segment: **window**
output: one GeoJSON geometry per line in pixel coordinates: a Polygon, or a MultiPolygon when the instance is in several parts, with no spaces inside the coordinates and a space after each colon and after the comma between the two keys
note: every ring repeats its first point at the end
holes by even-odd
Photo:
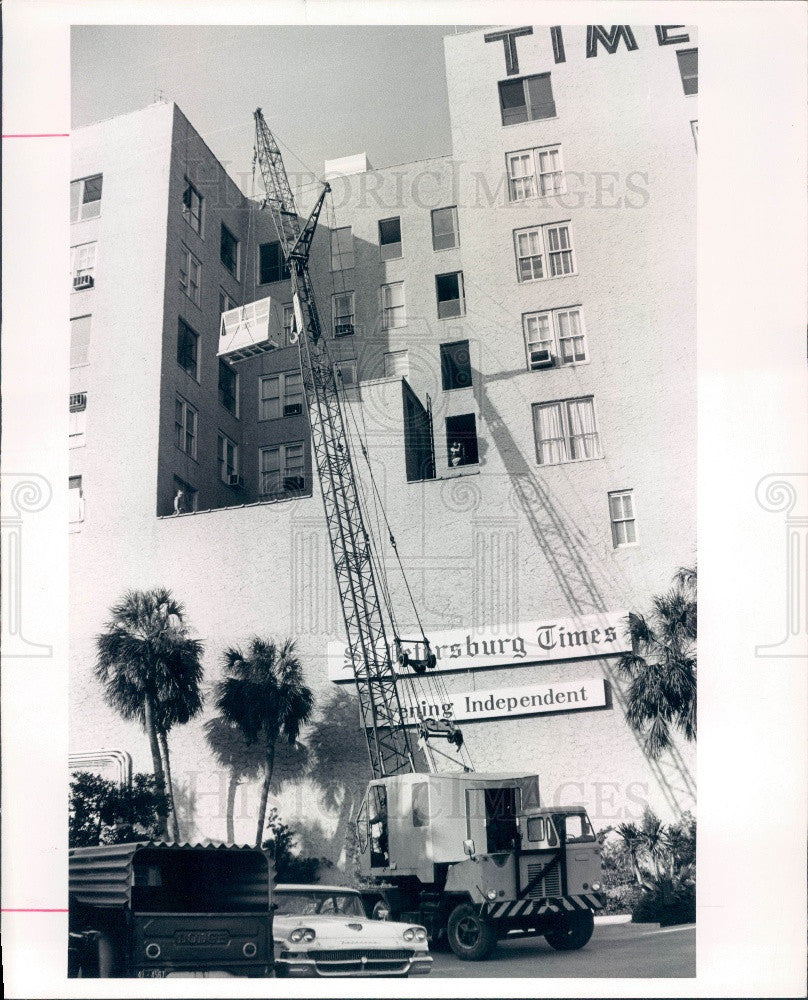
{"type": "Polygon", "coordinates": [[[280,243],[278,241],[260,244],[258,249],[259,255],[258,267],[259,275],[259,284],[276,282],[290,278],[290,270],[284,258],[280,243]]]}
{"type": "Polygon", "coordinates": [[[69,396],[69,448],[84,446],[85,442],[87,393],[78,393],[69,396]]]}
{"type": "Polygon", "coordinates": [[[84,520],[84,500],[81,476],[69,476],[69,522],[72,524],[80,522],[84,520]]]}
{"type": "Polygon", "coordinates": [[[202,235],[202,212],[203,198],[187,178],[185,178],[185,184],[182,202],[182,208],[183,216],[198,235],[202,235]]]}
{"type": "Polygon", "coordinates": [[[72,289],[78,291],[93,287],[96,258],[96,242],[76,246],[71,248],[71,267],[72,289]]]}
{"type": "Polygon", "coordinates": [[[236,444],[223,433],[219,432],[218,437],[217,449],[218,471],[220,480],[226,484],[230,484],[230,477],[238,474],[238,448],[236,444]]]}
{"type": "Polygon", "coordinates": [[[470,362],[469,342],[465,340],[441,345],[440,349],[442,380],[443,391],[472,387],[472,376],[470,362]]]}
{"type": "Polygon", "coordinates": [[[557,837],[555,829],[551,821],[550,817],[534,817],[528,819],[527,827],[528,839],[532,842],[546,842],[549,847],[557,846],[557,837]]]}
{"type": "Polygon", "coordinates": [[[526,344],[528,370],[538,370],[554,363],[569,364],[587,360],[585,333],[580,306],[558,310],[532,313],[523,315],[523,325],[526,344]]]}
{"type": "Polygon", "coordinates": [[[478,447],[475,416],[473,413],[446,418],[446,428],[448,463],[450,467],[455,467],[478,464],[478,447]]]}
{"type": "Polygon", "coordinates": [[[300,371],[282,373],[270,376],[261,376],[259,386],[259,420],[266,420],[277,419],[284,416],[294,416],[302,413],[304,399],[302,381],[302,375],[300,371]]]}
{"type": "Polygon", "coordinates": [[[198,348],[199,336],[183,319],[179,318],[178,325],[177,360],[179,364],[189,375],[198,380],[198,348]]]}
{"type": "Polygon", "coordinates": [[[637,539],[634,507],[632,490],[609,492],[608,499],[613,542],[614,548],[636,544],[637,539]]]}
{"type": "Polygon", "coordinates": [[[535,170],[532,150],[518,153],[507,154],[506,159],[509,182],[509,197],[511,201],[518,201],[531,199],[537,197],[535,170]]]}
{"type": "Polygon", "coordinates": [[[572,843],[578,843],[595,842],[596,838],[589,821],[588,817],[584,814],[568,814],[563,816],[563,820],[565,831],[565,840],[567,844],[572,843]]]}
{"type": "Polygon", "coordinates": [[[347,389],[355,388],[358,384],[357,373],[357,362],[354,360],[343,360],[335,363],[335,374],[337,385],[347,389]]]}
{"type": "Polygon", "coordinates": [[[515,244],[518,281],[522,282],[567,275],[575,273],[575,263],[571,239],[570,223],[561,223],[515,231],[515,244]]]}
{"type": "Polygon", "coordinates": [[[545,465],[596,458],[600,456],[600,444],[595,415],[593,396],[544,404],[534,404],[533,413],[538,463],[545,465]]]}
{"type": "Polygon", "coordinates": [[[221,227],[220,250],[220,259],[225,268],[238,280],[240,276],[240,247],[239,242],[226,226],[222,223],[221,227]]]}
{"type": "Polygon", "coordinates": [[[684,92],[687,95],[698,94],[698,49],[694,49],[678,50],[677,53],[678,64],[684,92]]]}
{"type": "Polygon", "coordinates": [[[188,248],[183,245],[181,253],[180,272],[180,285],[187,297],[196,305],[200,306],[201,282],[201,264],[188,248]]]}
{"type": "Polygon", "coordinates": [[[432,210],[431,216],[433,249],[436,251],[453,248],[459,245],[459,230],[456,206],[432,210]]]}
{"type": "Polygon", "coordinates": [[[86,315],[70,319],[70,366],[74,367],[89,364],[89,351],[91,324],[91,315],[86,315]]]}
{"type": "Polygon", "coordinates": [[[335,338],[354,334],[354,291],[333,294],[332,301],[333,329],[335,338]]]}
{"type": "Polygon", "coordinates": [[[264,497],[271,497],[291,493],[300,493],[305,489],[304,448],[302,441],[269,448],[261,448],[259,452],[260,494],[264,497]]]}
{"type": "Polygon", "coordinates": [[[284,343],[287,347],[296,341],[296,322],[293,304],[283,304],[283,323],[284,343]]]}
{"type": "Polygon", "coordinates": [[[378,221],[379,231],[380,255],[383,261],[402,257],[402,243],[400,217],[396,217],[378,221]]]}
{"type": "Polygon", "coordinates": [[[430,814],[429,805],[429,787],[427,782],[420,782],[412,786],[412,819],[414,827],[424,827],[429,825],[430,814]]]}
{"type": "Polygon", "coordinates": [[[387,283],[381,286],[382,298],[382,329],[387,330],[406,326],[406,314],[404,288],[404,282],[387,283]]]}
{"type": "Polygon", "coordinates": [[[81,221],[100,216],[102,181],[102,175],[98,174],[87,178],[71,182],[70,189],[70,214],[71,222],[81,221]]]}
{"type": "Polygon", "coordinates": [[[219,403],[234,416],[239,417],[238,397],[239,375],[224,359],[219,359],[218,389],[219,403]]]}
{"type": "Polygon", "coordinates": [[[331,235],[331,271],[345,270],[354,267],[355,262],[353,238],[351,226],[332,230],[331,235]]]}
{"type": "Polygon", "coordinates": [[[465,315],[465,307],[463,277],[463,272],[455,272],[436,276],[436,288],[438,311],[438,318],[442,319],[465,315]]]}
{"type": "Polygon", "coordinates": [[[193,512],[197,510],[198,494],[196,489],[177,476],[174,476],[174,492],[173,507],[174,513],[180,514],[193,512]]]}
{"type": "Polygon", "coordinates": [[[177,396],[175,403],[175,443],[179,450],[196,460],[197,452],[197,422],[198,416],[196,410],[181,397],[177,396]]]}
{"type": "Polygon", "coordinates": [[[509,201],[516,202],[565,192],[565,181],[560,145],[555,145],[506,154],[506,162],[509,181],[509,201]]]}
{"type": "Polygon", "coordinates": [[[226,312],[234,308],[236,308],[237,304],[224,289],[220,288],[219,295],[219,305],[220,313],[226,312]]]}
{"type": "Polygon", "coordinates": [[[409,373],[408,350],[397,351],[385,353],[384,358],[384,376],[388,378],[399,377],[407,377],[409,373]]]}
{"type": "Polygon", "coordinates": [[[555,117],[556,113],[551,84],[550,73],[536,75],[499,82],[499,93],[502,121],[502,125],[507,125],[540,119],[555,117]]]}

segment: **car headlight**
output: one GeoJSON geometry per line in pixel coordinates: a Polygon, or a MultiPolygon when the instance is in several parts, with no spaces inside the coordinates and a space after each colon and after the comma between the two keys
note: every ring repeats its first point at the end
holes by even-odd
{"type": "Polygon", "coordinates": [[[592,891],[596,892],[600,891],[602,887],[600,883],[594,882],[596,883],[592,883],[592,891]]]}
{"type": "Polygon", "coordinates": [[[497,897],[497,892],[493,889],[489,889],[486,894],[489,900],[494,901],[497,897]]]}
{"type": "Polygon", "coordinates": [[[311,942],[315,940],[316,934],[313,929],[304,927],[296,928],[290,933],[289,938],[293,943],[306,942],[311,942]]]}
{"type": "Polygon", "coordinates": [[[409,942],[414,940],[421,941],[427,941],[427,933],[424,927],[417,926],[406,928],[403,932],[403,936],[404,940],[409,942]]]}

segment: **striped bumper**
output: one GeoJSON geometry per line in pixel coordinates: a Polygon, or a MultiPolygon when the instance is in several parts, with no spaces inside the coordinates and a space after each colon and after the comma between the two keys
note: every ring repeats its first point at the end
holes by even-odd
{"type": "Polygon", "coordinates": [[[543,914],[549,912],[558,912],[582,910],[600,910],[604,905],[601,897],[594,893],[539,900],[527,900],[487,903],[483,911],[484,915],[492,919],[501,919],[543,914]]]}

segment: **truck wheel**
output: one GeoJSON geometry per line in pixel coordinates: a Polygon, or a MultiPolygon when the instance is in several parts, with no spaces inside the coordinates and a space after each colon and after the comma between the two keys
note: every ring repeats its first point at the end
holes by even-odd
{"type": "Polygon", "coordinates": [[[449,916],[447,934],[450,947],[456,956],[462,960],[471,961],[479,961],[487,959],[496,945],[497,935],[491,923],[481,916],[477,909],[472,904],[464,903],[456,907],[449,916]]]}
{"type": "Polygon", "coordinates": [[[564,951],[571,950],[577,950],[585,946],[592,936],[594,925],[594,917],[591,910],[564,913],[559,915],[551,929],[546,932],[544,936],[553,949],[564,951]]]}

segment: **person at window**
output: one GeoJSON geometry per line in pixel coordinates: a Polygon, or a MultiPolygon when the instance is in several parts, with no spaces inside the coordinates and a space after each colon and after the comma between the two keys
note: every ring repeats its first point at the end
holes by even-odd
{"type": "Polygon", "coordinates": [[[464,453],[464,451],[462,443],[458,441],[453,441],[449,448],[450,464],[454,467],[462,464],[464,453]]]}
{"type": "Polygon", "coordinates": [[[185,502],[183,489],[179,488],[174,498],[173,504],[175,516],[185,512],[185,502]]]}

